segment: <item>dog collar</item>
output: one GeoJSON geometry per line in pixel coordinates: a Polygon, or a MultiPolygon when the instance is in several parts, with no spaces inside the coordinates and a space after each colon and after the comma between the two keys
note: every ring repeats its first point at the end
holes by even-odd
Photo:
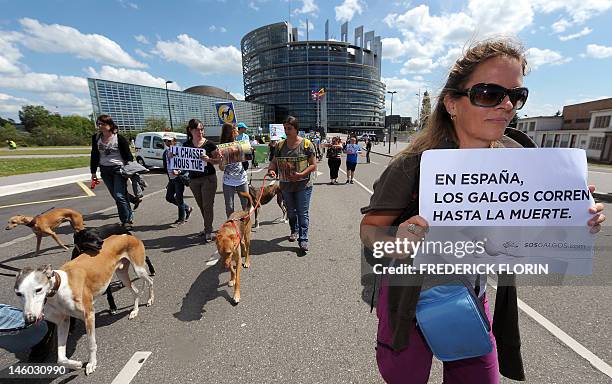
{"type": "Polygon", "coordinates": [[[28,227],[32,227],[34,226],[36,221],[36,217],[34,217],[30,222],[25,225],[28,227]]]}
{"type": "Polygon", "coordinates": [[[52,288],[47,294],[46,296],[49,297],[53,297],[57,292],[61,284],[61,278],[59,274],[54,271],[52,277],[56,278],[55,279],[55,282],[52,288]]]}

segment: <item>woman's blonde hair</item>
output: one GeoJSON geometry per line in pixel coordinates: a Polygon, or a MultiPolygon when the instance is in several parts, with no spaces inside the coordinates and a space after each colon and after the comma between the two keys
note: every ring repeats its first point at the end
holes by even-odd
{"type": "Polygon", "coordinates": [[[463,56],[457,60],[451,69],[445,85],[437,97],[435,107],[428,118],[424,129],[416,135],[409,146],[400,153],[405,154],[417,154],[429,149],[435,148],[444,142],[459,144],[451,117],[444,105],[444,99],[447,95],[451,97],[456,97],[453,92],[457,90],[463,90],[477,66],[489,59],[496,57],[503,56],[515,59],[521,64],[523,76],[527,70],[527,63],[522,44],[516,40],[508,38],[486,40],[478,43],[467,49],[463,56]]]}

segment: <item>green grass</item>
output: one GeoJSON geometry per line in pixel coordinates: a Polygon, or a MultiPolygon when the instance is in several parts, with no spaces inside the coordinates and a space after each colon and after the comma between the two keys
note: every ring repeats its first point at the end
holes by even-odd
{"type": "Polygon", "coordinates": [[[38,150],[29,150],[14,150],[13,151],[5,150],[0,151],[0,156],[5,156],[28,155],[65,155],[80,154],[89,155],[92,150],[79,150],[75,149],[65,150],[56,150],[52,149],[38,150]]]}
{"type": "Polygon", "coordinates": [[[68,158],[56,158],[34,159],[29,158],[9,159],[0,159],[0,177],[22,174],[51,171],[56,170],[77,168],[89,166],[89,157],[70,157],[68,158]]]}

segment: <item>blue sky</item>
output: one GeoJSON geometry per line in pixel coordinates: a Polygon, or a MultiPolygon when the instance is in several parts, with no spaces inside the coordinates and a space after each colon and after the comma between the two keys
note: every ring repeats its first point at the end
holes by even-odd
{"type": "Polygon", "coordinates": [[[349,20],[349,42],[353,39],[353,28],[363,24],[366,31],[373,30],[383,38],[383,59],[382,76],[388,90],[395,90],[393,114],[416,116],[418,92],[426,89],[434,95],[444,82],[448,70],[465,45],[491,35],[515,35],[527,48],[531,71],[524,81],[530,89],[530,100],[519,114],[531,116],[550,114],[562,109],[563,105],[612,96],[612,0],[478,0],[462,1],[444,0],[436,2],[368,0],[209,0],[155,1],[151,0],[59,1],[0,0],[0,116],[16,118],[22,104],[43,104],[51,111],[86,115],[92,111],[85,78],[95,77],[162,87],[166,79],[173,80],[177,90],[204,83],[226,89],[239,98],[243,97],[240,40],[245,33],[263,25],[288,20],[300,29],[300,40],[305,39],[306,19],[310,20],[310,40],[324,39],[324,22],[329,18],[331,38],[339,39],[340,23],[349,20]]]}

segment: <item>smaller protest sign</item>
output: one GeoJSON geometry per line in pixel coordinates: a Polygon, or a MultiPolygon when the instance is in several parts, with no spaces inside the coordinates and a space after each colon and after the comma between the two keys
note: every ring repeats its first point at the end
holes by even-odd
{"type": "Polygon", "coordinates": [[[222,165],[247,161],[252,159],[252,147],[248,141],[234,141],[234,142],[219,144],[217,147],[220,154],[222,158],[222,165]]]}
{"type": "Polygon", "coordinates": [[[283,124],[270,124],[270,140],[278,141],[286,138],[286,136],[283,124]]]}
{"type": "Polygon", "coordinates": [[[203,172],[206,165],[206,163],[200,158],[206,155],[206,150],[199,148],[177,146],[172,146],[170,149],[172,156],[169,166],[170,169],[177,170],[198,171],[203,172]]]}
{"type": "Polygon", "coordinates": [[[285,182],[307,180],[308,176],[299,180],[290,180],[290,176],[295,174],[295,173],[304,171],[308,166],[308,158],[304,156],[299,157],[275,157],[278,172],[277,173],[279,178],[281,182],[285,182]]]}

